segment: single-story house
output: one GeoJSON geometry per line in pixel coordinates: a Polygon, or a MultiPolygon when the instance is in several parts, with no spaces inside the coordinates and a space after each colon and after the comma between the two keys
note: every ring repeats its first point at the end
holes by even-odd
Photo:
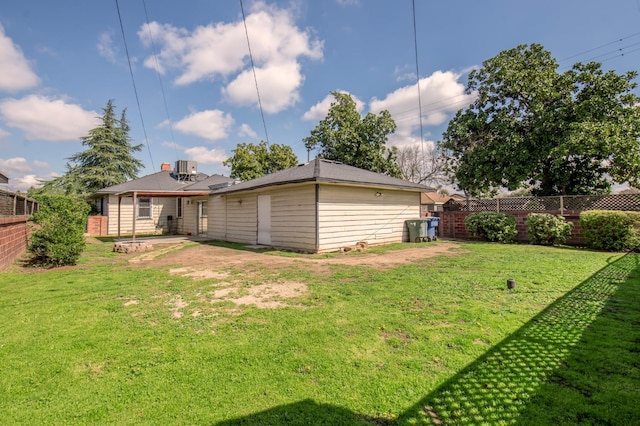
{"type": "Polygon", "coordinates": [[[229,185],[235,181],[231,178],[219,175],[208,176],[197,172],[195,161],[176,161],[176,166],[172,171],[169,163],[163,163],[160,172],[149,175],[97,191],[93,198],[93,204],[100,215],[107,216],[106,235],[117,235],[174,233],[192,235],[206,235],[208,222],[207,214],[210,186],[229,185]]]}
{"type": "Polygon", "coordinates": [[[375,245],[409,241],[404,220],[420,218],[420,194],[429,188],[421,185],[331,161],[317,159],[305,164],[258,178],[222,188],[214,189],[209,200],[208,237],[212,239],[249,244],[257,244],[317,253],[334,251],[363,242],[375,245]]]}
{"type": "Polygon", "coordinates": [[[433,212],[438,212],[443,211],[443,205],[453,197],[447,195],[443,195],[437,192],[425,192],[421,194],[421,215],[426,216],[433,212]]]}

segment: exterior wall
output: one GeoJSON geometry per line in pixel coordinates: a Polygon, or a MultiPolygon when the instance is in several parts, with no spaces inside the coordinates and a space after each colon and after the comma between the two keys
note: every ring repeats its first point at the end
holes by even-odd
{"type": "Polygon", "coordinates": [[[257,195],[271,195],[271,246],[313,252],[316,244],[315,231],[315,185],[303,185],[242,194],[232,194],[225,196],[211,196],[209,204],[209,222],[208,237],[213,239],[250,244],[257,244],[257,220],[258,216],[257,205],[257,195]]]}
{"type": "Polygon", "coordinates": [[[256,244],[257,240],[257,193],[244,193],[242,194],[230,194],[224,197],[226,205],[226,234],[224,240],[227,241],[248,244],[256,244]]]}
{"type": "Polygon", "coordinates": [[[30,236],[30,230],[28,224],[29,216],[11,216],[9,217],[0,217],[0,270],[4,269],[25,252],[28,245],[28,241],[30,236]]]}
{"type": "MultiPolygon", "coordinates": [[[[136,219],[136,235],[151,234],[156,234],[168,232],[168,216],[176,217],[176,200],[172,197],[152,197],[152,218],[144,218],[136,219]]],[[[128,235],[132,234],[133,228],[133,197],[123,197],[121,201],[120,212],[120,235],[128,235]]],[[[109,235],[118,235],[118,196],[110,194],[107,213],[109,217],[108,230],[109,235]]]]}
{"type": "MultiPolygon", "coordinates": [[[[183,198],[183,216],[181,220],[181,233],[188,235],[196,235],[198,232],[198,226],[197,222],[198,218],[198,210],[197,206],[199,201],[208,201],[208,197],[192,197],[188,198],[183,198]]],[[[203,223],[204,233],[207,233],[208,223],[207,225],[208,218],[206,218],[203,223]]]]}
{"type": "Polygon", "coordinates": [[[87,227],[86,231],[88,235],[93,236],[103,236],[108,235],[108,216],[100,216],[92,215],[87,218],[87,227]]]}
{"type": "MultiPolygon", "coordinates": [[[[460,239],[474,239],[468,232],[464,224],[464,218],[475,212],[457,211],[449,212],[438,212],[440,219],[437,231],[440,237],[460,239]]],[[[516,228],[518,233],[516,237],[516,241],[524,242],[528,241],[526,222],[526,218],[530,212],[526,211],[517,211],[515,212],[503,212],[506,214],[512,215],[516,217],[516,228]]],[[[579,214],[572,214],[568,215],[564,215],[565,220],[574,224],[571,237],[566,242],[570,245],[584,245],[584,240],[581,228],[579,224],[579,214]]],[[[548,211],[549,214],[559,215],[560,211],[548,211]]]]}
{"type": "Polygon", "coordinates": [[[271,197],[271,242],[273,246],[311,252],[316,252],[315,196],[315,185],[305,185],[281,190],[270,191],[271,197]]]}
{"type": "Polygon", "coordinates": [[[334,251],[346,246],[352,246],[359,242],[363,241],[373,245],[395,243],[406,241],[408,237],[404,222],[408,219],[415,219],[420,217],[420,193],[383,189],[321,185],[319,193],[318,217],[319,223],[319,252],[334,251]]]}
{"type": "Polygon", "coordinates": [[[215,195],[209,197],[208,214],[208,227],[207,234],[209,238],[215,240],[226,241],[226,197],[215,195]]]}

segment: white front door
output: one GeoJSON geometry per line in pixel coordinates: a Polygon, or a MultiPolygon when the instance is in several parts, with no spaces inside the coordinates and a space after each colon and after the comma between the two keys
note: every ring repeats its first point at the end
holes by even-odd
{"type": "Polygon", "coordinates": [[[258,244],[269,245],[271,244],[271,195],[258,195],[258,227],[257,242],[258,244]]]}

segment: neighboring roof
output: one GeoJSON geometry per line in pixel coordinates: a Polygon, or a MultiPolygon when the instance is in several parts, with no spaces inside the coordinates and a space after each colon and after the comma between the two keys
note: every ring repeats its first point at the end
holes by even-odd
{"type": "Polygon", "coordinates": [[[178,180],[176,176],[170,171],[161,171],[156,173],[126,182],[122,184],[116,185],[102,189],[96,192],[96,195],[117,194],[121,194],[135,192],[144,192],[151,193],[156,192],[161,193],[187,191],[208,191],[211,184],[218,183],[224,180],[233,181],[233,179],[218,175],[208,176],[205,174],[199,173],[193,176],[194,180],[184,181],[178,180]]]}
{"type": "Polygon", "coordinates": [[[1,172],[0,173],[0,183],[8,183],[8,177],[1,172]]]}
{"type": "Polygon", "coordinates": [[[436,192],[425,192],[421,194],[421,204],[443,204],[453,197],[447,195],[443,195],[436,192]]]}
{"type": "Polygon", "coordinates": [[[212,194],[225,194],[287,184],[311,182],[322,183],[330,183],[379,187],[416,191],[423,191],[433,189],[428,187],[377,173],[336,162],[320,159],[316,159],[311,162],[254,179],[236,184],[225,188],[213,190],[212,194]]]}

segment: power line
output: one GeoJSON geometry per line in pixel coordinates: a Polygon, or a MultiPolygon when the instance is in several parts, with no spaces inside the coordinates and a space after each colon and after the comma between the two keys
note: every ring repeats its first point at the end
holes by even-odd
{"type": "Polygon", "coordinates": [[[267,146],[269,146],[269,139],[267,129],[266,122],[261,101],[256,72],[252,53],[251,49],[249,36],[247,27],[245,14],[242,0],[240,0],[240,4],[245,32],[248,48],[254,79],[257,95],[258,102],[266,138],[267,146]]]}
{"type": "Polygon", "coordinates": [[[421,99],[420,80],[419,65],[418,54],[417,31],[416,21],[415,0],[412,0],[412,12],[413,22],[414,44],[415,61],[416,69],[417,88],[418,94],[418,99],[419,117],[420,129],[421,153],[424,157],[424,137],[422,115],[422,106],[421,99]]]}
{"type": "Polygon", "coordinates": [[[146,0],[142,0],[143,5],[144,9],[147,27],[151,44],[152,50],[155,66],[155,70],[158,78],[162,96],[164,107],[167,117],[171,138],[173,145],[175,156],[176,161],[180,159],[178,155],[172,123],[169,112],[165,92],[164,87],[161,76],[159,70],[159,63],[157,57],[153,35],[151,31],[148,12],[147,11],[146,0]]]}
{"type": "Polygon", "coordinates": [[[123,24],[120,10],[118,0],[115,1],[118,17],[123,39],[126,54],[130,73],[132,81],[135,96],[139,113],[144,136],[145,140],[145,144],[147,148],[153,170],[156,171],[152,156],[151,151],[149,144],[141,107],[132,67],[130,56],[128,48],[123,24]]]}

